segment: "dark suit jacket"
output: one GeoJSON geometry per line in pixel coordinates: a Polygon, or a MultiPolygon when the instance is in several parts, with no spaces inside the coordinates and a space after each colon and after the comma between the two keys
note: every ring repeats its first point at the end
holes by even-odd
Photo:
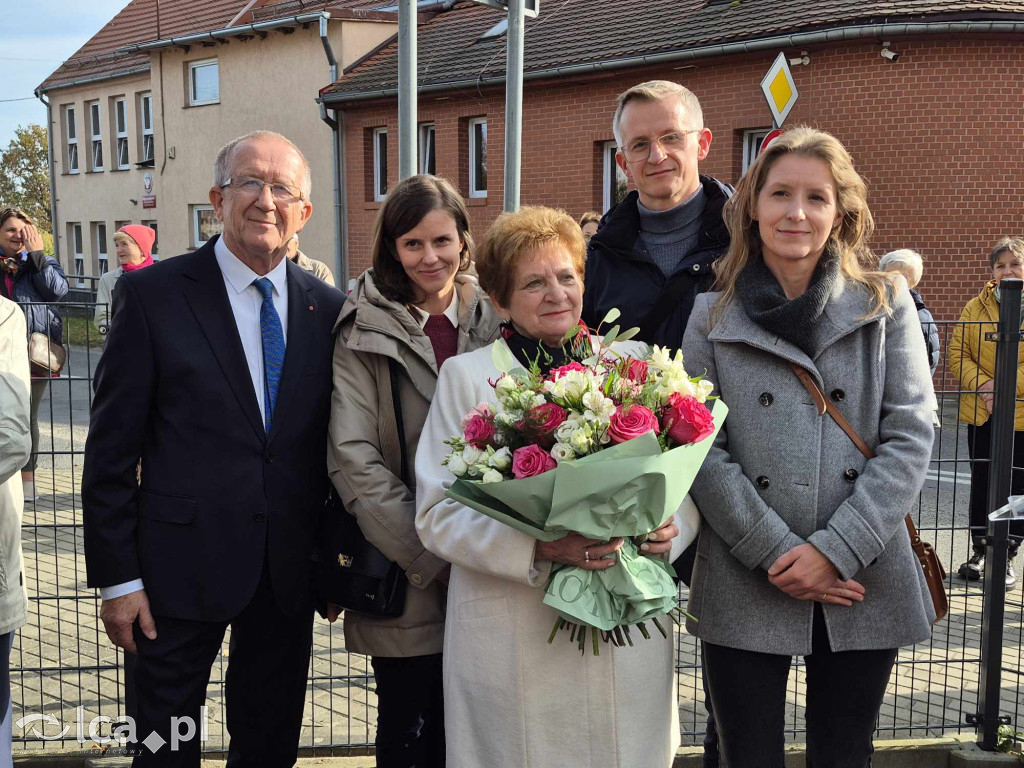
{"type": "Polygon", "coordinates": [[[285,361],[271,432],[267,436],[212,241],[199,250],[126,275],[118,284],[118,306],[97,371],[82,487],[88,585],[94,587],[112,586],[142,577],[155,616],[219,622],[236,615],[254,595],[266,557],[275,598],[286,612],[308,605],[309,559],[327,488],[326,445],[332,383],[333,329],[345,296],[288,262],[288,331],[285,361]],[[136,479],[136,465],[141,458],[141,486],[136,479]]]}

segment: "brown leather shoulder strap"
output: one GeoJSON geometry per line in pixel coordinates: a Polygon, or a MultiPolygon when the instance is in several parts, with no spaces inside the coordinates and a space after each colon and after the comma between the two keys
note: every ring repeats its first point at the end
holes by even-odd
{"type": "MultiPolygon", "coordinates": [[[[864,441],[835,405],[830,403],[818,387],[809,373],[797,364],[791,363],[792,368],[799,379],[811,395],[818,409],[819,416],[826,413],[830,415],[865,457],[869,459],[874,458],[875,454],[868,444],[864,441]]],[[[915,546],[920,543],[920,538],[910,514],[908,513],[905,518],[905,522],[911,542],[915,546]]]]}

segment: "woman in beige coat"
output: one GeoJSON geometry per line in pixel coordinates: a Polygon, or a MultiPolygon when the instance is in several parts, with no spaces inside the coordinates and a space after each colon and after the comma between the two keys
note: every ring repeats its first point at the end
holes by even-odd
{"type": "Polygon", "coordinates": [[[403,568],[407,577],[405,611],[399,618],[383,619],[345,611],[346,649],[371,656],[377,688],[378,706],[376,753],[378,768],[430,768],[444,765],[445,748],[441,661],[449,564],[425,550],[416,533],[414,489],[402,479],[399,440],[404,441],[411,471],[420,435],[435,389],[439,369],[446,358],[490,344],[497,335],[499,319],[470,272],[472,247],[468,215],[458,191],[447,180],[421,174],[402,181],[389,192],[376,221],[372,249],[373,268],[361,275],[339,318],[334,361],[334,392],[330,427],[331,445],[328,460],[333,482],[348,511],[356,516],[366,539],[403,568]],[[392,404],[392,387],[397,387],[405,435],[398,435],[392,404]],[[398,379],[391,381],[389,359],[397,362],[398,379]]]}
{"type": "Polygon", "coordinates": [[[26,622],[26,600],[21,559],[21,520],[23,505],[23,490],[19,471],[25,464],[31,451],[30,414],[30,382],[26,340],[27,336],[25,315],[17,304],[0,297],[0,764],[11,752],[11,705],[8,674],[9,655],[15,631],[26,622]]]}

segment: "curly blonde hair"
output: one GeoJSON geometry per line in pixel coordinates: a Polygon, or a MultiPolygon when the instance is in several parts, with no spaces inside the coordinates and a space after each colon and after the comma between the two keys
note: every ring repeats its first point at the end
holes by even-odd
{"type": "Polygon", "coordinates": [[[871,314],[891,312],[891,298],[892,276],[869,268],[875,258],[866,244],[874,229],[874,221],[867,204],[867,191],[865,182],[855,169],[852,159],[843,145],[832,134],[805,126],[798,126],[784,132],[761,153],[737,185],[734,196],[726,203],[723,216],[731,237],[730,248],[713,266],[716,279],[712,290],[723,292],[712,313],[712,321],[717,322],[736,296],[736,281],[751,257],[761,253],[761,239],[755,214],[758,197],[774,164],[785,155],[791,154],[820,159],[827,165],[834,180],[840,221],[829,237],[826,247],[836,250],[840,256],[840,272],[846,279],[864,286],[872,296],[871,314]]]}

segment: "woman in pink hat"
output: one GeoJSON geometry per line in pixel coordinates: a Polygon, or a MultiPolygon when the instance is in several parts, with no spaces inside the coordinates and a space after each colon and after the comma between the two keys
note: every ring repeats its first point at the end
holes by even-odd
{"type": "Polygon", "coordinates": [[[130,224],[121,227],[113,236],[119,265],[116,269],[107,272],[100,278],[97,290],[96,308],[93,321],[102,336],[106,334],[112,314],[112,303],[115,284],[122,274],[153,265],[152,250],[156,237],[156,231],[147,226],[130,224]]]}

